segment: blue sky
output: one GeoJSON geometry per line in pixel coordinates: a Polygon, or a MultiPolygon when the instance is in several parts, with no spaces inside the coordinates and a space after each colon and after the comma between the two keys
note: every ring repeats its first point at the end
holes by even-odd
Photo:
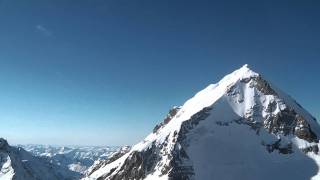
{"type": "Polygon", "coordinates": [[[76,144],[103,145],[119,145],[136,143],[151,131],[155,124],[161,121],[171,106],[181,104],[210,83],[214,83],[227,74],[247,63],[252,68],[292,96],[319,120],[320,118],[320,86],[319,82],[320,52],[320,5],[318,1],[214,1],[164,0],[160,1],[138,0],[81,0],[77,1],[67,0],[63,1],[49,0],[0,0],[0,135],[15,143],[76,144]]]}

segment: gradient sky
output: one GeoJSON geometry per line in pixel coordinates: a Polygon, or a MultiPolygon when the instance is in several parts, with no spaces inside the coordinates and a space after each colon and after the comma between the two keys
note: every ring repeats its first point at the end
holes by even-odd
{"type": "Polygon", "coordinates": [[[160,122],[173,105],[179,105],[209,84],[217,82],[221,78],[246,63],[252,68],[292,96],[319,120],[320,118],[320,22],[320,1],[278,1],[236,1],[141,0],[0,0],[0,135],[6,138],[12,143],[74,144],[99,145],[113,145],[134,144],[151,132],[156,123],[160,122]]]}

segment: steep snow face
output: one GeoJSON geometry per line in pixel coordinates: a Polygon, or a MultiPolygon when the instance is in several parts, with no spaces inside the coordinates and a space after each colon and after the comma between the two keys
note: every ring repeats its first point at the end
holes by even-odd
{"type": "Polygon", "coordinates": [[[32,156],[30,153],[21,148],[12,147],[8,145],[7,141],[0,137],[0,180],[13,180],[11,179],[19,180],[33,180],[37,179],[56,180],[66,180],[79,179],[78,175],[72,172],[55,165],[47,162],[37,157],[32,156]]]}
{"type": "Polygon", "coordinates": [[[226,76],[216,84],[212,84],[198,93],[181,107],[171,110],[165,121],[156,126],[153,132],[142,141],[133,147],[128,153],[124,154],[114,161],[106,163],[93,171],[84,179],[199,179],[203,180],[210,179],[284,179],[320,179],[318,171],[320,163],[318,141],[320,134],[320,129],[314,118],[292,99],[284,93],[272,86],[259,75],[251,70],[246,65],[226,76]]]}

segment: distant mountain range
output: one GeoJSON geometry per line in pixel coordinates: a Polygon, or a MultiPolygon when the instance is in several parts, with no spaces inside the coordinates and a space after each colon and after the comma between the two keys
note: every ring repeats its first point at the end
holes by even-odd
{"type": "Polygon", "coordinates": [[[101,159],[107,159],[109,155],[119,150],[121,147],[112,147],[107,146],[103,147],[99,146],[61,146],[39,145],[17,145],[20,147],[31,153],[36,156],[42,157],[43,159],[80,174],[83,174],[96,160],[101,159]]]}
{"type": "Polygon", "coordinates": [[[95,163],[108,159],[108,157],[124,150],[128,151],[131,147],[127,146],[121,147],[109,146],[61,146],[39,145],[24,145],[10,146],[5,139],[1,138],[0,141],[0,165],[1,169],[0,174],[0,180],[9,180],[13,179],[22,180],[31,180],[35,179],[44,180],[76,180],[82,178],[89,167],[90,167],[95,163]]]}
{"type": "Polygon", "coordinates": [[[71,180],[80,178],[79,174],[68,169],[49,162],[45,160],[40,157],[33,156],[33,155],[22,148],[18,147],[10,146],[4,138],[0,138],[0,179],[3,180],[47,180],[71,180]]]}

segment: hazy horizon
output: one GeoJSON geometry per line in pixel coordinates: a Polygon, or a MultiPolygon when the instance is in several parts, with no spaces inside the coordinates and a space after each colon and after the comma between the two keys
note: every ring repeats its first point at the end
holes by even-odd
{"type": "Polygon", "coordinates": [[[218,82],[222,77],[246,64],[255,71],[262,74],[265,78],[298,101],[308,111],[320,121],[320,86],[319,82],[320,52],[319,42],[320,38],[320,11],[312,2],[286,1],[271,1],[260,3],[256,1],[227,2],[205,1],[124,1],[110,0],[76,1],[62,1],[46,0],[14,1],[0,0],[0,84],[0,109],[1,137],[6,138],[10,144],[94,145],[105,145],[118,146],[135,144],[149,134],[157,123],[161,122],[172,106],[181,105],[196,93],[210,84],[218,82]]]}

